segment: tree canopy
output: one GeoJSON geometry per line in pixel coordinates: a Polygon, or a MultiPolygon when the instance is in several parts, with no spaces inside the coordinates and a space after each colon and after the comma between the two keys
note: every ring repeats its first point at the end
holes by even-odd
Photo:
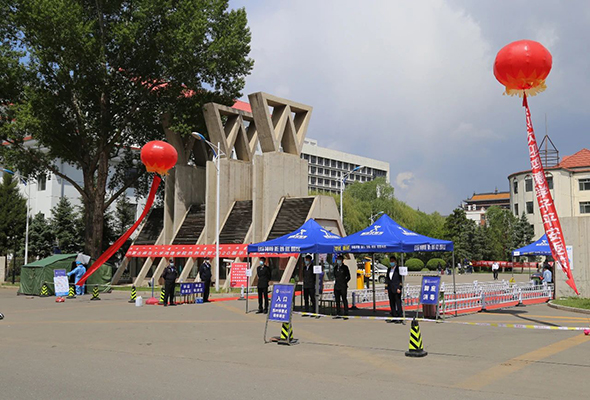
{"type": "MultiPolygon", "coordinates": [[[[64,179],[78,190],[84,204],[85,245],[88,253],[97,258],[102,247],[103,221],[106,210],[127,188],[135,184],[143,168],[137,168],[139,155],[132,148],[150,140],[163,138],[167,127],[184,136],[183,146],[189,154],[193,144],[189,132],[196,130],[206,133],[201,108],[203,104],[213,101],[229,105],[239,96],[254,62],[249,58],[250,36],[245,9],[229,10],[227,0],[0,0],[0,139],[9,143],[0,150],[0,162],[17,170],[26,176],[36,176],[48,170],[64,179]],[[83,182],[77,181],[57,168],[58,159],[83,171],[83,182]],[[26,142],[33,138],[33,147],[26,142]],[[112,167],[115,158],[119,167],[112,167]]],[[[182,156],[179,162],[188,162],[188,157],[182,156]]]]}
{"type": "Polygon", "coordinates": [[[26,198],[22,196],[17,187],[18,181],[10,174],[4,172],[0,186],[0,254],[5,254],[20,249],[25,235],[26,217],[26,198]]]}

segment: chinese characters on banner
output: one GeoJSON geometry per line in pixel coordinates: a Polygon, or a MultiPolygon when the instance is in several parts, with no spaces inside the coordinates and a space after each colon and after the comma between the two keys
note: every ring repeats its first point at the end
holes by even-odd
{"type": "Polygon", "coordinates": [[[421,304],[434,305],[438,305],[438,300],[440,284],[440,276],[431,276],[433,277],[424,276],[422,280],[422,285],[421,289],[420,302],[421,304]]]}
{"type": "Polygon", "coordinates": [[[279,322],[289,323],[292,309],[292,302],[294,294],[294,285],[288,284],[277,284],[273,286],[270,310],[268,316],[268,320],[279,322]]]}
{"type": "Polygon", "coordinates": [[[246,271],[249,263],[232,263],[230,274],[230,287],[233,288],[237,287],[238,288],[247,286],[248,276],[247,278],[246,271]]]}
{"type": "Polygon", "coordinates": [[[554,260],[560,264],[567,277],[566,283],[574,290],[576,294],[579,294],[574,281],[561,226],[547,182],[532,124],[531,116],[526,95],[523,97],[523,105],[526,110],[526,116],[527,136],[530,160],[533,178],[535,185],[535,191],[544,227],[552,254],[554,260]]]}

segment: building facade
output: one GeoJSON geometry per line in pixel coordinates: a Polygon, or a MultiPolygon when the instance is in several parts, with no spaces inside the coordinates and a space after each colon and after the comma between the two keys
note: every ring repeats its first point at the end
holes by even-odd
{"type": "MultiPolygon", "coordinates": [[[[548,185],[555,203],[556,210],[560,218],[577,217],[590,217],[590,150],[585,148],[570,156],[565,156],[557,165],[545,167],[545,171],[548,185]]],[[[540,237],[544,232],[542,221],[535,195],[534,184],[531,170],[526,170],[509,175],[510,191],[510,207],[514,215],[519,216],[524,212],[535,230],[535,237],[540,237]]]]}
{"type": "Polygon", "coordinates": [[[341,188],[342,180],[344,178],[346,182],[366,182],[371,181],[376,178],[384,177],[388,183],[390,180],[390,168],[389,163],[373,159],[318,146],[317,140],[310,139],[306,139],[303,145],[301,157],[309,162],[308,173],[308,185],[310,191],[334,193],[339,193],[341,188]]]}
{"type": "Polygon", "coordinates": [[[500,192],[496,189],[494,192],[488,193],[474,193],[472,197],[463,201],[462,208],[465,210],[467,219],[473,220],[480,225],[484,225],[486,222],[485,217],[485,213],[488,208],[492,206],[497,206],[504,209],[510,209],[510,192],[500,192]]]}

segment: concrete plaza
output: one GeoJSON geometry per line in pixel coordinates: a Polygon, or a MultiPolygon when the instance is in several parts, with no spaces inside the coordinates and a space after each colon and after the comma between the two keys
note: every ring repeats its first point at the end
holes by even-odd
{"type": "MultiPolygon", "coordinates": [[[[290,347],[263,342],[265,316],[244,312],[245,302],[232,300],[200,305],[182,305],[175,307],[145,306],[140,308],[128,303],[128,292],[116,292],[101,295],[102,301],[90,301],[90,295],[56,304],[54,298],[32,298],[17,296],[14,289],[0,288],[0,311],[6,316],[0,323],[0,355],[1,399],[108,399],[131,398],[156,399],[172,398],[187,399],[275,399],[436,398],[444,399],[587,398],[587,376],[590,371],[590,337],[578,331],[556,331],[460,325],[468,321],[563,326],[590,326],[589,316],[552,309],[544,304],[458,317],[447,323],[424,323],[420,325],[427,356],[420,359],[406,358],[410,325],[387,324],[382,321],[353,319],[346,321],[327,318],[311,319],[296,315],[293,320],[294,333],[300,344],[290,347]]],[[[280,325],[269,322],[269,335],[279,335],[280,325]]]]}

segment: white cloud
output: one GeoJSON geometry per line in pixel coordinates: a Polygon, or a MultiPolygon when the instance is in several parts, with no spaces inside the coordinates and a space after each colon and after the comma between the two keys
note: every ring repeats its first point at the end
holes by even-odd
{"type": "Polygon", "coordinates": [[[408,189],[412,184],[414,180],[414,174],[411,172],[402,172],[396,175],[396,183],[399,188],[404,189],[408,189]]]}

